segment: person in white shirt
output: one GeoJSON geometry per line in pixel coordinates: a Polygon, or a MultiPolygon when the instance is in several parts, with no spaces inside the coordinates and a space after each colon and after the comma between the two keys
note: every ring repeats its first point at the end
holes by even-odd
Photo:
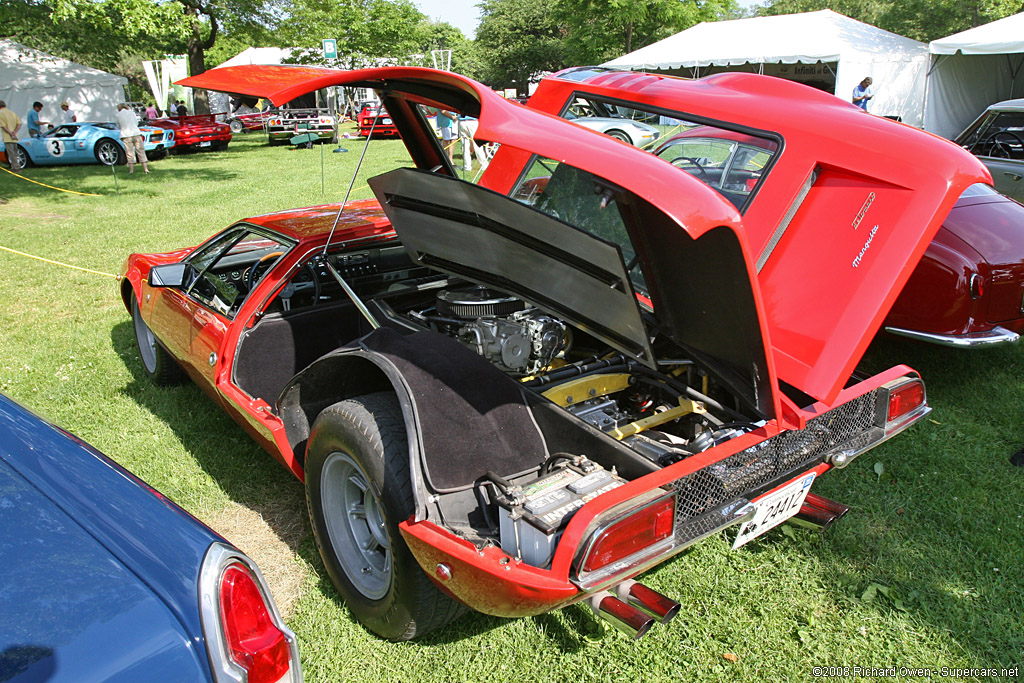
{"type": "Polygon", "coordinates": [[[138,118],[132,109],[125,103],[118,104],[117,121],[120,128],[120,136],[126,149],[129,175],[133,173],[135,164],[137,159],[141,163],[146,174],[150,173],[148,166],[148,160],[145,154],[143,136],[138,126],[138,118]]]}
{"type": "Polygon", "coordinates": [[[61,118],[61,123],[73,123],[77,122],[77,116],[69,109],[69,102],[63,101],[60,106],[62,112],[60,116],[61,118]]]}

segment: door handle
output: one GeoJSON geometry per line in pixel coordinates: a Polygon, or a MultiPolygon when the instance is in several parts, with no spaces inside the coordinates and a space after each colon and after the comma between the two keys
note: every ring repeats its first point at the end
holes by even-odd
{"type": "Polygon", "coordinates": [[[1024,175],[1019,174],[1011,172],[1004,172],[1003,175],[1009,177],[1015,181],[1021,181],[1024,175]]]}

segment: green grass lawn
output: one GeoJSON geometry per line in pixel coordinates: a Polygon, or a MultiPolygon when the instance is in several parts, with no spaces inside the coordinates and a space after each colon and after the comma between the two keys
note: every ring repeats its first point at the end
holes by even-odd
{"type": "MultiPolygon", "coordinates": [[[[290,625],[299,636],[306,681],[708,681],[812,681],[815,666],[957,668],[1020,666],[1024,649],[1024,469],[1011,467],[1007,457],[1024,443],[1024,348],[963,352],[882,339],[863,363],[874,371],[903,361],[923,372],[934,411],[926,421],[815,484],[815,491],[851,505],[853,511],[825,536],[784,526],[734,553],[724,533],[698,545],[643,577],[644,582],[683,603],[677,619],[635,643],[605,628],[581,605],[534,618],[503,620],[473,613],[422,641],[400,644],[381,642],[352,621],[323,571],[305,516],[302,487],[193,385],[159,390],[142,373],[130,323],[113,279],[0,252],[0,390],[97,446],[195,514],[224,530],[224,519],[242,520],[231,537],[274,574],[298,577],[286,588],[290,625]],[[275,544],[285,551],[267,561],[275,544]]],[[[266,146],[263,135],[238,135],[226,152],[174,156],[154,163],[151,176],[118,174],[119,195],[110,169],[98,166],[31,168],[24,177],[49,185],[104,195],[92,198],[57,192],[0,172],[0,246],[113,275],[132,251],[162,251],[197,243],[238,218],[343,198],[363,142],[345,139],[349,153],[332,153],[333,145],[304,150],[266,146]]],[[[409,160],[399,141],[373,141],[352,198],[370,198],[365,179],[409,160]]]]}

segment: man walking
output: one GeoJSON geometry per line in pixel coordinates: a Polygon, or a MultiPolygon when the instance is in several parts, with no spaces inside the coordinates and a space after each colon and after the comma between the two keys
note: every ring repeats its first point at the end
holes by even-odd
{"type": "Polygon", "coordinates": [[[16,173],[20,171],[20,156],[17,149],[17,134],[21,126],[21,121],[14,112],[7,107],[5,102],[0,99],[0,135],[2,138],[9,166],[11,171],[16,173]]]}

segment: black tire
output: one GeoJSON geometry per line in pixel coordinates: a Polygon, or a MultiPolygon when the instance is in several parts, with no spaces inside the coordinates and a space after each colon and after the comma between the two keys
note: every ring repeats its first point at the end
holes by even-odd
{"type": "Polygon", "coordinates": [[[604,132],[607,135],[613,138],[627,143],[628,144],[632,144],[632,139],[627,134],[622,131],[615,129],[604,132]]]}
{"type": "Polygon", "coordinates": [[[137,346],[139,351],[143,368],[152,381],[159,386],[170,386],[182,383],[185,379],[185,375],[182,369],[156,339],[149,327],[142,318],[134,293],[130,293],[133,324],[137,346]]]}
{"type": "Polygon", "coordinates": [[[228,122],[232,134],[239,134],[245,131],[245,127],[242,122],[237,119],[233,119],[228,122]]]}
{"type": "Polygon", "coordinates": [[[283,140],[277,140],[273,138],[268,135],[268,145],[271,146],[275,146],[284,144],[286,142],[283,140]]]}
{"type": "Polygon", "coordinates": [[[399,532],[398,523],[414,513],[406,430],[397,397],[385,391],[335,403],[317,416],[307,444],[305,466],[307,503],[316,542],[330,578],[357,620],[373,633],[392,641],[410,640],[443,627],[465,611],[465,607],[440,591],[421,569],[399,532]]]}
{"type": "Polygon", "coordinates": [[[124,165],[127,161],[126,151],[117,143],[108,138],[99,141],[94,148],[94,154],[98,162],[106,166],[117,165],[124,165]]]}
{"type": "Polygon", "coordinates": [[[212,147],[214,151],[227,151],[229,143],[226,141],[218,141],[213,143],[212,147]]]}
{"type": "Polygon", "coordinates": [[[160,160],[168,156],[168,152],[166,148],[161,148],[163,149],[154,150],[150,152],[147,152],[147,157],[149,161],[160,160]]]}

